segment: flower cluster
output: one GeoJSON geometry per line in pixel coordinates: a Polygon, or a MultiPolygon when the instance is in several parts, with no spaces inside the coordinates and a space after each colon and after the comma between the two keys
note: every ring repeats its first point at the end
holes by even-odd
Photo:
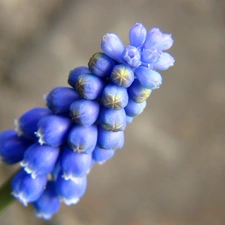
{"type": "Polygon", "coordinates": [[[171,47],[173,43],[171,35],[162,33],[159,28],[152,28],[148,33],[142,23],[137,23],[129,31],[130,45],[125,46],[116,34],[108,33],[103,37],[101,44],[102,52],[98,52],[91,57],[87,67],[78,67],[70,72],[68,82],[71,87],[56,87],[47,94],[46,99],[47,108],[34,108],[23,114],[16,122],[16,131],[12,130],[3,131],[0,135],[0,155],[5,163],[10,164],[20,163],[22,168],[15,176],[12,181],[12,193],[24,206],[31,202],[39,218],[50,219],[59,209],[61,201],[68,205],[77,203],[84,194],[87,186],[87,175],[95,163],[101,164],[113,157],[116,151],[122,148],[124,143],[124,131],[127,124],[131,123],[134,117],[142,113],[146,105],[146,101],[153,90],[159,88],[162,82],[162,77],[156,70],[165,70],[174,64],[174,59],[170,54],[163,52],[171,47]]]}

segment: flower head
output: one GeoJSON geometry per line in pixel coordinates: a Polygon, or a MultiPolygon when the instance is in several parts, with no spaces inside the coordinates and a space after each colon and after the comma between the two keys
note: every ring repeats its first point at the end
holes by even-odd
{"type": "Polygon", "coordinates": [[[124,132],[127,125],[133,121],[134,117],[141,114],[147,105],[147,100],[153,90],[158,89],[162,83],[162,76],[157,70],[165,70],[174,65],[174,57],[164,51],[169,49],[173,43],[172,35],[163,33],[159,28],[153,28],[148,32],[141,23],[137,23],[129,30],[129,45],[125,46],[119,37],[113,33],[104,34],[101,44],[102,52],[97,52],[90,59],[88,65],[75,68],[69,73],[68,82],[71,87],[57,87],[51,90],[46,97],[46,104],[48,108],[34,108],[23,114],[16,122],[16,131],[10,130],[0,133],[0,155],[4,163],[11,164],[21,162],[22,169],[14,177],[12,183],[12,195],[24,205],[32,203],[38,218],[49,219],[59,210],[60,200],[67,205],[76,204],[85,193],[87,185],[87,175],[95,163],[102,164],[114,156],[115,152],[124,146],[124,132]]]}

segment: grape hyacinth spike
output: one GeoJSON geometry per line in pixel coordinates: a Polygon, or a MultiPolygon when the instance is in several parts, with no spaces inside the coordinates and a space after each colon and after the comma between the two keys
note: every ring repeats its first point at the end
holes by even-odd
{"type": "Polygon", "coordinates": [[[174,64],[175,60],[173,56],[166,52],[174,43],[171,34],[164,33],[158,28],[153,28],[148,32],[142,23],[136,23],[129,31],[129,44],[125,45],[115,33],[108,33],[104,35],[100,45],[103,51],[93,54],[86,66],[77,67],[70,71],[68,78],[69,87],[54,87],[47,95],[45,99],[46,103],[46,108],[36,108],[26,111],[16,122],[16,131],[8,130],[0,133],[0,156],[3,162],[10,165],[20,162],[21,169],[14,177],[12,181],[12,195],[24,205],[31,203],[35,210],[37,217],[47,220],[59,211],[60,205],[63,201],[67,205],[76,204],[85,193],[87,185],[87,175],[95,164],[102,164],[113,157],[117,151],[123,147],[125,127],[132,122],[135,117],[143,112],[147,104],[147,100],[154,89],[158,89],[162,83],[162,77],[158,70],[166,70],[174,64]]]}

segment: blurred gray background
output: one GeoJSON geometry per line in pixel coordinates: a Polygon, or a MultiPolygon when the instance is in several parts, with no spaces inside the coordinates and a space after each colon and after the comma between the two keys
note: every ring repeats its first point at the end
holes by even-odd
{"type": "MultiPolygon", "coordinates": [[[[66,224],[89,225],[225,225],[225,219],[225,28],[225,0],[129,0],[125,1],[89,0],[33,0],[0,0],[0,130],[14,128],[13,121],[30,108],[44,105],[43,95],[56,86],[66,85],[69,71],[78,66],[87,65],[89,59],[95,52],[100,51],[100,40],[106,32],[116,32],[127,45],[128,43],[128,32],[131,26],[137,22],[141,22],[149,29],[154,26],[159,26],[165,33],[172,33],[175,43],[170,52],[176,59],[175,66],[162,73],[164,80],[162,87],[153,93],[143,114],[135,119],[133,123],[127,127],[125,145],[112,159],[102,166],[95,166],[88,177],[89,181],[86,194],[77,205],[68,207],[62,206],[60,211],[49,223],[35,218],[31,207],[25,208],[15,201],[0,217],[0,225],[41,224],[62,225],[66,224]]],[[[4,182],[17,167],[0,166],[0,185],[4,182]]]]}

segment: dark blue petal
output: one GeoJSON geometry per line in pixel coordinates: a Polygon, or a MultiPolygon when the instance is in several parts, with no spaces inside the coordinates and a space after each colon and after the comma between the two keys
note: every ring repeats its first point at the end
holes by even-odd
{"type": "Polygon", "coordinates": [[[59,211],[60,205],[60,200],[58,195],[56,191],[55,184],[53,181],[49,181],[46,188],[40,197],[34,202],[33,203],[33,207],[34,205],[36,215],[38,218],[42,218],[46,220],[52,219],[50,218],[59,211]]]}
{"type": "Polygon", "coordinates": [[[41,144],[45,144],[49,145],[53,147],[58,147],[66,141],[68,133],[69,133],[72,123],[70,119],[66,117],[53,115],[49,115],[51,116],[47,116],[41,119],[38,124],[38,130],[36,133],[37,137],[39,137],[39,143],[41,144]]]}
{"type": "Polygon", "coordinates": [[[43,175],[44,176],[39,176],[34,179],[28,174],[23,170],[21,170],[15,175],[12,181],[12,191],[13,189],[12,195],[16,198],[25,206],[27,205],[27,203],[33,202],[37,200],[41,195],[44,191],[47,181],[47,176],[43,175]]]}
{"type": "Polygon", "coordinates": [[[83,126],[89,126],[95,123],[99,115],[100,110],[100,106],[98,102],[97,101],[82,99],[76,101],[71,105],[70,110],[70,116],[73,122],[83,126]]]}
{"type": "Polygon", "coordinates": [[[60,150],[59,148],[55,148],[47,145],[41,145],[37,143],[36,143],[32,145],[25,151],[24,155],[24,159],[21,164],[24,168],[27,173],[31,174],[31,178],[35,178],[40,175],[47,175],[47,174],[52,172],[59,155],[60,150]]]}
{"type": "Polygon", "coordinates": [[[97,140],[98,131],[97,133],[97,127],[94,125],[88,127],[78,126],[80,125],[75,125],[71,130],[68,137],[68,143],[72,149],[76,152],[77,152],[88,154],[90,153],[94,150],[97,140]]]}
{"type": "Polygon", "coordinates": [[[122,54],[124,50],[124,46],[122,42],[118,36],[116,34],[112,33],[108,33],[104,35],[101,43],[101,47],[102,49],[105,53],[107,55],[116,61],[120,63],[124,63],[123,56],[122,58],[122,54]]]}
{"type": "Polygon", "coordinates": [[[88,64],[90,71],[95,75],[104,78],[108,77],[110,75],[115,64],[113,60],[110,57],[103,53],[99,52],[97,53],[95,53],[90,59],[88,64]]]}
{"type": "Polygon", "coordinates": [[[130,45],[137,47],[141,47],[144,42],[146,38],[147,31],[145,27],[141,23],[137,23],[130,29],[129,33],[130,45]]]}

